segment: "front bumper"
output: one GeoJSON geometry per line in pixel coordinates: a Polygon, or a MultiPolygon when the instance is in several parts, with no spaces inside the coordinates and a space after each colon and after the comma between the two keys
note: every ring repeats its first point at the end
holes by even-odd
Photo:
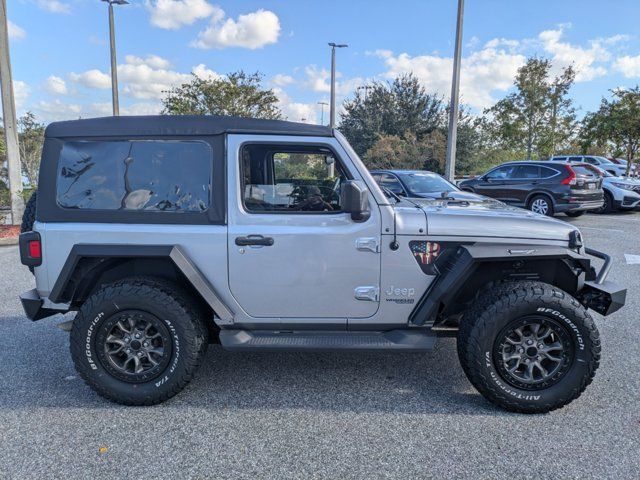
{"type": "Polygon", "coordinates": [[[579,299],[586,307],[590,308],[604,316],[609,315],[617,311],[625,305],[627,290],[612,282],[606,280],[611,267],[611,257],[604,253],[590,248],[585,248],[585,254],[602,259],[604,263],[600,271],[596,273],[594,280],[586,281],[583,288],[579,291],[579,299]]]}
{"type": "Polygon", "coordinates": [[[65,313],[67,310],[59,310],[43,307],[44,301],[38,293],[36,289],[32,289],[20,295],[20,299],[25,313],[28,318],[34,321],[38,320],[60,313],[65,313]]]}

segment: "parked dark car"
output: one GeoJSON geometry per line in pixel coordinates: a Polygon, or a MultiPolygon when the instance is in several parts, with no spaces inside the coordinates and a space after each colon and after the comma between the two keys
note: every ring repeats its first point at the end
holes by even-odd
{"type": "Polygon", "coordinates": [[[581,172],[581,168],[564,162],[544,161],[518,161],[503,164],[478,177],[460,182],[459,186],[462,190],[492,197],[512,205],[526,208],[534,212],[550,216],[562,212],[571,217],[577,217],[590,210],[598,210],[603,204],[602,179],[591,176],[589,172],[581,172]]]}
{"type": "Polygon", "coordinates": [[[475,201],[482,200],[482,196],[460,190],[456,185],[450,182],[440,175],[431,171],[409,170],[397,170],[374,170],[370,172],[373,177],[379,185],[386,188],[394,194],[402,197],[425,198],[431,198],[433,199],[442,198],[443,194],[450,198],[457,200],[462,200],[475,201]]]}

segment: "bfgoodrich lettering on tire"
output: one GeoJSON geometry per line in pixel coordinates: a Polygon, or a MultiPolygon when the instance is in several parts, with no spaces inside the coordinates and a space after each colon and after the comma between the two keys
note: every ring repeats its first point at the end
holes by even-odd
{"type": "Polygon", "coordinates": [[[71,334],[70,347],[75,367],[86,383],[100,395],[110,400],[127,405],[152,405],[165,401],[183,389],[191,379],[203,359],[207,346],[207,332],[200,314],[192,299],[170,283],[150,278],[137,278],[117,282],[103,287],[86,301],[75,318],[71,334]]]}
{"type": "Polygon", "coordinates": [[[592,380],[599,363],[600,353],[599,335],[592,318],[584,307],[567,293],[553,286],[539,282],[515,282],[501,285],[481,296],[474,307],[462,319],[458,336],[458,353],[461,364],[470,381],[488,400],[508,410],[524,413],[543,413],[562,407],[578,397],[592,380]]]}

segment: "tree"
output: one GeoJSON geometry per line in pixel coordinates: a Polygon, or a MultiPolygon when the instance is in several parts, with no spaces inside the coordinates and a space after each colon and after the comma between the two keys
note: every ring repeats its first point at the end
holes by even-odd
{"type": "Polygon", "coordinates": [[[341,114],[341,122],[339,128],[359,155],[364,156],[374,145],[380,137],[387,136],[404,137],[407,132],[411,132],[419,140],[442,124],[444,111],[441,97],[427,93],[415,76],[410,74],[400,76],[390,83],[372,82],[366,95],[357,90],[354,98],[344,103],[345,112],[341,114]]]}
{"type": "Polygon", "coordinates": [[[587,148],[595,143],[600,148],[609,148],[616,155],[623,154],[627,160],[627,177],[629,174],[640,147],[640,87],[636,86],[635,88],[625,89],[612,90],[613,98],[609,100],[603,97],[599,110],[588,114],[584,117],[581,135],[583,139],[583,147],[587,148]]]}
{"type": "Polygon", "coordinates": [[[283,119],[282,113],[277,106],[278,98],[272,90],[263,89],[261,85],[262,75],[257,72],[249,75],[242,70],[220,78],[210,79],[202,79],[194,75],[191,81],[168,91],[162,101],[163,105],[162,113],[170,115],[223,115],[267,119],[283,119]]]}
{"type": "Polygon", "coordinates": [[[534,153],[541,157],[547,157],[554,154],[562,143],[568,142],[572,135],[575,125],[575,113],[571,99],[567,96],[575,78],[575,73],[572,67],[565,68],[559,76],[550,80],[551,61],[547,59],[531,58],[518,70],[514,83],[515,91],[484,112],[490,119],[487,126],[501,148],[526,151],[526,159],[531,159],[534,153]]]}
{"type": "Polygon", "coordinates": [[[402,137],[395,135],[382,135],[366,153],[363,160],[369,169],[418,169],[434,171],[438,173],[443,173],[445,160],[446,146],[446,138],[441,130],[437,129],[419,139],[413,132],[407,131],[402,137]]]}
{"type": "Polygon", "coordinates": [[[18,121],[19,135],[19,146],[22,168],[22,172],[32,188],[37,187],[39,170],[44,139],[45,125],[37,122],[34,114],[30,112],[26,112],[18,121]]]}

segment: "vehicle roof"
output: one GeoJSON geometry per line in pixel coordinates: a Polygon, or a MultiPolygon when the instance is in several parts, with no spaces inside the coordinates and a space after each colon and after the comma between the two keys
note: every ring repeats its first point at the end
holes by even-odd
{"type": "Polygon", "coordinates": [[[524,160],[522,161],[514,161],[506,162],[497,166],[493,168],[495,168],[507,165],[523,165],[530,164],[543,166],[554,165],[558,165],[558,166],[567,164],[563,161],[545,160],[524,160]]]}
{"type": "Polygon", "coordinates": [[[370,170],[370,173],[388,173],[401,174],[399,173],[408,174],[434,174],[439,175],[436,173],[431,171],[423,170],[413,170],[393,169],[373,169],[375,170],[370,170]]]}
{"type": "Polygon", "coordinates": [[[245,133],[306,136],[321,136],[328,137],[332,136],[332,130],[325,126],[277,120],[270,120],[224,116],[164,115],[154,116],[116,116],[53,122],[46,129],[45,136],[54,138],[75,137],[132,136],[183,136],[216,135],[226,133],[245,133]]]}

